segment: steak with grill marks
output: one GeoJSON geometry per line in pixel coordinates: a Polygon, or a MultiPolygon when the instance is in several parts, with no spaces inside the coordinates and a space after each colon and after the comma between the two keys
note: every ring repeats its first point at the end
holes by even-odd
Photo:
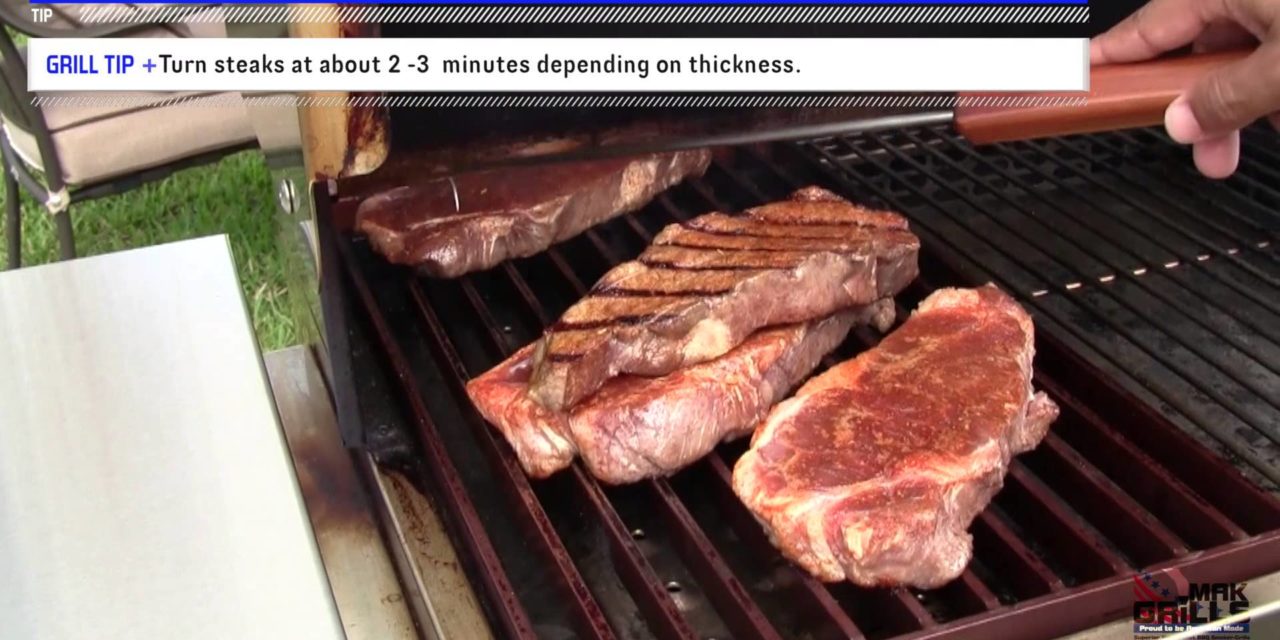
{"type": "Polygon", "coordinates": [[[893,302],[885,300],[860,309],[843,311],[826,319],[760,331],[724,356],[659,377],[621,376],[610,381],[595,394],[567,412],[551,411],[534,402],[527,394],[532,347],[527,347],[469,383],[466,391],[482,415],[506,437],[529,476],[545,477],[568,466],[578,454],[592,474],[604,482],[619,484],[672,473],[708,454],[719,442],[749,434],[766,412],[816,367],[820,359],[842,342],[853,325],[869,323],[884,330],[893,322],[893,302]]]}
{"type": "Polygon", "coordinates": [[[790,399],[776,406],[757,430],[750,450],[735,464],[734,490],[762,524],[784,555],[824,581],[850,580],[865,587],[906,585],[933,589],[959,576],[973,555],[967,527],[1000,488],[1012,456],[1036,447],[1059,412],[1052,400],[1032,389],[1033,329],[1031,318],[1009,297],[991,285],[979,289],[938,291],[925,300],[905,324],[872,349],[811,379],[790,399]]]}
{"type": "Polygon", "coordinates": [[[919,242],[900,215],[856,206],[826,191],[812,187],[796,192],[790,199],[751,209],[737,217],[714,212],[665,228],[637,260],[614,267],[544,335],[534,351],[530,393],[541,405],[558,411],[572,406],[620,374],[658,376],[723,355],[759,328],[825,317],[837,311],[892,297],[916,277],[919,242]]]}
{"type": "Polygon", "coordinates": [[[707,149],[626,158],[508,168],[466,174],[447,180],[394,189],[363,200],[356,212],[356,228],[367,235],[372,246],[393,263],[416,266],[425,274],[436,277],[454,277],[492,267],[508,259],[530,256],[610,218],[639,209],[659,193],[688,177],[703,175],[712,157],[707,149]]]}

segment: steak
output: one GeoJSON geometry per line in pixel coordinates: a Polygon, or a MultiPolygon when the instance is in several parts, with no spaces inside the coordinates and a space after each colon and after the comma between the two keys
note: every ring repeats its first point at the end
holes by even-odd
{"type": "Polygon", "coordinates": [[[769,413],[734,470],[734,488],[785,556],[823,581],[849,580],[863,586],[939,587],[961,574],[972,556],[972,539],[965,529],[1000,488],[1012,456],[1036,447],[1059,412],[1054,402],[1031,387],[1034,332],[1031,318],[1009,297],[989,284],[981,289],[942,289],[925,300],[905,324],[870,350],[815,377],[769,413]]]}
{"type": "Polygon", "coordinates": [[[545,334],[534,351],[530,395],[553,411],[571,407],[620,374],[658,376],[721,356],[762,327],[806,321],[894,296],[916,276],[919,242],[900,215],[858,207],[822,189],[807,188],[787,200],[752,209],[737,217],[714,212],[665,228],[635,261],[620,264],[609,272],[545,334]]]}
{"type": "Polygon", "coordinates": [[[530,345],[468,384],[467,391],[480,413],[505,436],[529,476],[545,477],[570,465],[575,455],[580,456],[593,476],[614,485],[670,474],[708,454],[720,441],[748,435],[768,410],[816,367],[820,359],[842,342],[853,325],[868,323],[885,328],[893,322],[893,304],[886,300],[860,309],[844,311],[823,320],[769,329],[757,333],[722,357],[659,377],[622,376],[609,381],[601,390],[566,413],[546,409],[527,396],[532,350],[530,345]]]}
{"type": "Polygon", "coordinates": [[[508,259],[534,255],[603,221],[640,208],[659,193],[688,177],[704,174],[712,157],[707,149],[625,158],[513,168],[472,173],[422,185],[401,187],[369,197],[358,206],[355,228],[368,236],[372,246],[393,263],[416,266],[425,274],[436,277],[453,277],[490,268],[508,259]]]}

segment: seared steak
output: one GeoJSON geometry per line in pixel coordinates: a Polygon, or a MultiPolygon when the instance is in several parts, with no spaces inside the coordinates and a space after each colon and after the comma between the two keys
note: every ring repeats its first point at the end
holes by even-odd
{"type": "Polygon", "coordinates": [[[686,178],[704,173],[712,156],[706,149],[626,158],[503,169],[473,173],[414,187],[402,187],[368,198],[359,205],[356,216],[356,228],[367,235],[373,247],[393,263],[418,266],[425,274],[438,277],[454,277],[494,266],[508,259],[533,255],[600,222],[643,206],[659,193],[686,178]]]}
{"type": "Polygon", "coordinates": [[[534,351],[530,394],[546,408],[560,410],[571,407],[619,374],[658,376],[723,355],[761,327],[807,321],[895,295],[916,276],[919,243],[900,215],[863,209],[821,189],[809,188],[796,193],[789,200],[752,209],[737,218],[714,212],[664,229],[638,259],[613,268],[547,332],[534,351]]]}
{"type": "Polygon", "coordinates": [[[733,487],[787,557],[823,581],[850,580],[862,586],[908,585],[933,589],[957,577],[971,559],[971,537],[965,529],[1000,488],[1012,456],[1036,447],[1059,411],[1050,398],[1032,390],[1033,330],[1031,318],[1009,297],[992,286],[968,290],[942,289],[925,300],[905,324],[873,349],[810,380],[792,398],[776,406],[756,432],[750,449],[736,464],[733,487]]]}
{"type": "Polygon", "coordinates": [[[721,441],[749,434],[765,413],[817,365],[818,361],[840,343],[854,324],[870,323],[883,328],[893,323],[893,304],[887,300],[856,310],[843,311],[827,319],[761,331],[722,357],[656,378],[619,376],[567,413],[547,409],[530,399],[527,393],[532,347],[527,347],[468,384],[468,392],[479,412],[507,438],[529,476],[545,477],[569,465],[576,453],[599,480],[616,484],[670,474],[706,455],[721,441]]]}

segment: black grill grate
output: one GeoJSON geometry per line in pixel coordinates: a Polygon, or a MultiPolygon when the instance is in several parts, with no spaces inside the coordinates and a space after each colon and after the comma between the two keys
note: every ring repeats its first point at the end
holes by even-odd
{"type": "Polygon", "coordinates": [[[876,135],[864,140],[839,139],[801,145],[830,178],[864,197],[909,211],[917,227],[933,236],[929,248],[1006,287],[1031,304],[1038,322],[1060,334],[1195,436],[1275,483],[1280,481],[1280,325],[1280,265],[1274,243],[1280,232],[1280,194],[1264,184],[1280,174],[1254,158],[1275,156],[1253,130],[1240,176],[1217,186],[1194,175],[1187,155],[1161,134],[1146,131],[973,149],[940,131],[902,133],[909,150],[876,135]]]}
{"type": "MultiPolygon", "coordinates": [[[[537,256],[451,282],[421,279],[382,262],[358,239],[343,239],[338,248],[354,294],[354,345],[371,344],[419,445],[409,465],[441,507],[489,614],[503,634],[520,637],[876,638],[962,635],[1040,637],[1083,628],[1122,614],[1131,607],[1131,577],[1137,568],[1178,566],[1193,580],[1232,580],[1280,569],[1280,503],[1257,486],[1277,477],[1276,278],[1280,272],[1271,242],[1280,228],[1269,163],[1247,160],[1243,175],[1222,185],[1192,178],[1182,153],[1150,131],[973,149],[941,130],[914,130],[888,136],[826,140],[724,153],[706,177],[671,190],[639,214],[620,217],[537,256]],[[940,590],[921,592],[821,585],[783,561],[732,493],[727,475],[744,444],[733,442],[674,478],[604,489],[578,467],[543,482],[528,482],[505,443],[477,415],[463,394],[462,383],[533,339],[610,266],[638,254],[662,226],[710,210],[737,211],[816,181],[860,201],[904,211],[924,243],[924,276],[901,300],[909,309],[934,286],[996,281],[1034,312],[1039,332],[1036,381],[1064,411],[1042,447],[1014,462],[1002,493],[974,523],[975,559],[962,578],[940,590]],[[1243,476],[1198,441],[1228,456],[1248,472],[1243,476]]],[[[862,329],[826,363],[850,357],[879,339],[862,329]]],[[[1248,152],[1259,158],[1276,158],[1275,145],[1250,131],[1248,152]]]]}

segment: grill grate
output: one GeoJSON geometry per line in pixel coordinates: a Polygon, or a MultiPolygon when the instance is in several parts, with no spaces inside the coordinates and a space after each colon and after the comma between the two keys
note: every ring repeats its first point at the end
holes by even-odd
{"type": "MultiPolygon", "coordinates": [[[[1240,177],[1218,186],[1184,176],[1173,146],[1149,131],[972,149],[942,130],[914,130],[888,136],[826,140],[725,153],[706,176],[662,195],[643,212],[613,220],[537,256],[451,282],[420,279],[382,262],[358,239],[344,239],[338,248],[354,294],[354,332],[365,334],[384,365],[419,443],[419,477],[441,507],[492,620],[511,637],[842,638],[1054,635],[1097,624],[1131,608],[1131,577],[1138,568],[1178,566],[1194,581],[1236,580],[1280,569],[1280,503],[1257,486],[1277,477],[1276,282],[1280,269],[1271,243],[1280,227],[1269,165],[1248,160],[1240,177]],[[730,489],[729,470],[745,445],[732,442],[676,477],[616,488],[601,487],[578,466],[546,481],[529,482],[508,448],[469,405],[462,384],[532,340],[610,266],[639,253],[662,226],[712,209],[737,210],[817,182],[861,201],[904,211],[924,243],[923,278],[901,298],[906,311],[936,285],[996,281],[1033,311],[1038,328],[1036,384],[1058,401],[1063,413],[1041,448],[1014,461],[1002,492],[974,524],[975,560],[960,579],[937,591],[875,590],[820,584],[782,560],[730,489]],[[1242,476],[1213,451],[1248,467],[1242,476]]],[[[879,338],[861,329],[826,364],[850,357],[879,338]]],[[[1250,131],[1248,152],[1274,159],[1277,152],[1250,131]]]]}
{"type": "Polygon", "coordinates": [[[983,153],[937,131],[902,133],[915,152],[905,151],[876,135],[864,141],[844,139],[804,145],[827,175],[867,197],[909,210],[915,223],[943,242],[931,242],[931,251],[944,247],[983,279],[993,279],[1030,301],[1037,320],[1081,346],[1132,390],[1157,405],[1169,404],[1168,416],[1215,449],[1245,461],[1272,486],[1280,480],[1280,371],[1275,351],[1280,342],[1280,296],[1276,296],[1280,265],[1272,243],[1280,232],[1280,195],[1256,180],[1254,172],[1272,171],[1247,158],[1240,176],[1216,188],[1191,174],[1190,161],[1170,154],[1172,142],[1152,131],[1002,146],[983,153]]]}

